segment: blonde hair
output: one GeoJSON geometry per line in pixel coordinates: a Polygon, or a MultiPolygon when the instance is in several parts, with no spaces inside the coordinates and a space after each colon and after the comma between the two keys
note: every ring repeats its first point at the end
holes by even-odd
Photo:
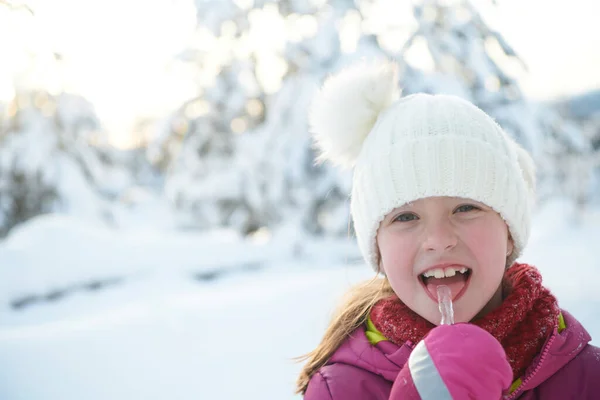
{"type": "Polygon", "coordinates": [[[372,307],[380,300],[395,295],[387,278],[380,278],[376,277],[368,281],[363,282],[351,288],[340,305],[336,310],[330,323],[320,343],[315,350],[303,356],[297,358],[298,361],[307,361],[301,372],[297,381],[296,394],[304,394],[312,375],[324,366],[336,349],[360,326],[366,323],[372,307]]]}

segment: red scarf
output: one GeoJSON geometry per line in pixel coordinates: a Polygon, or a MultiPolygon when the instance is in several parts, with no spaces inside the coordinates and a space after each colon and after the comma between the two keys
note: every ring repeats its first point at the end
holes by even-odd
{"type": "MultiPolygon", "coordinates": [[[[521,377],[534,358],[541,350],[546,340],[557,325],[560,312],[556,299],[542,284],[542,279],[538,270],[531,265],[514,263],[505,273],[503,282],[504,298],[502,305],[485,316],[472,322],[489,332],[502,344],[514,373],[514,379],[521,377]]],[[[378,302],[371,311],[370,318],[377,329],[391,342],[401,346],[405,341],[418,342],[435,326],[402,303],[397,297],[393,296],[378,302]]]]}

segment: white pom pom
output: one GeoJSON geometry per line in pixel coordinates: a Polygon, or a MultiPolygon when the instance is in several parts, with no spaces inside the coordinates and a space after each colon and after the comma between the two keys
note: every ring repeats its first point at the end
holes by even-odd
{"type": "Polygon", "coordinates": [[[395,63],[388,62],[383,64],[373,65],[359,64],[345,70],[327,80],[313,101],[309,116],[310,129],[317,147],[320,151],[319,161],[328,160],[337,165],[348,167],[353,166],[361,150],[363,142],[373,127],[379,114],[399,97],[399,90],[397,86],[397,67],[395,63]]]}

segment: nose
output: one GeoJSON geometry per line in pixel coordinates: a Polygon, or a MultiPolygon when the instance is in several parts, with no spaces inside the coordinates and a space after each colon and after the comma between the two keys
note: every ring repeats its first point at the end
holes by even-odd
{"type": "Polygon", "coordinates": [[[423,243],[423,249],[427,251],[447,251],[455,247],[458,242],[458,237],[455,230],[447,219],[440,219],[442,220],[430,221],[426,225],[423,243]]]}

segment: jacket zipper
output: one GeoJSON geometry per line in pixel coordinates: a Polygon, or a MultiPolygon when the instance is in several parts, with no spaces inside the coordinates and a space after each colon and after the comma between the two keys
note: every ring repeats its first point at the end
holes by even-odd
{"type": "Polygon", "coordinates": [[[551,345],[555,339],[558,334],[554,333],[546,345],[540,357],[540,359],[532,373],[528,375],[526,379],[524,379],[517,389],[513,393],[506,397],[503,397],[507,400],[512,400],[517,398],[517,396],[523,393],[523,388],[535,375],[539,371],[551,347],[551,345]]]}

